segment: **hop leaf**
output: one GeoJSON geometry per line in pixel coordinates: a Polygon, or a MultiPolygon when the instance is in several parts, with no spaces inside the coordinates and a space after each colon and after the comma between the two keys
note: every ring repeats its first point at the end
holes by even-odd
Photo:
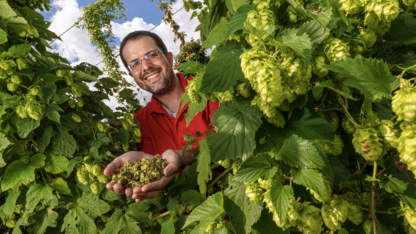
{"type": "Polygon", "coordinates": [[[79,98],[78,101],[78,106],[82,108],[84,105],[84,100],[81,98],[79,98]]]}

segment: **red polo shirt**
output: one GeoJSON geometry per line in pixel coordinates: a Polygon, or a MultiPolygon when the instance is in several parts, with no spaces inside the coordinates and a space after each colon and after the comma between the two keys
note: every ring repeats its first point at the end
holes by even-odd
{"type": "MultiPolygon", "coordinates": [[[[188,127],[186,127],[185,115],[188,111],[189,102],[181,111],[178,110],[176,118],[171,117],[162,106],[161,102],[156,97],[152,96],[151,102],[137,112],[134,118],[140,122],[142,134],[142,140],[140,144],[138,144],[138,150],[153,155],[162,153],[169,149],[176,150],[181,150],[188,143],[183,139],[183,134],[190,134],[195,137],[196,131],[203,132],[207,130],[211,130],[215,127],[210,125],[214,111],[218,109],[219,102],[213,103],[209,101],[203,111],[197,113],[190,123],[188,127]]],[[[178,73],[176,76],[180,81],[184,92],[186,92],[186,86],[188,85],[188,81],[184,79],[183,75],[178,73]]],[[[198,142],[204,138],[202,137],[197,137],[198,142]]],[[[200,146],[196,142],[195,146],[200,146]]]]}

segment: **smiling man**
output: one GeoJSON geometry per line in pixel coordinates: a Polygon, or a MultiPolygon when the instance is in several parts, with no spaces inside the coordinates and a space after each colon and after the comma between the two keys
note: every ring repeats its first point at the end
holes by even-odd
{"type": "Polygon", "coordinates": [[[107,188],[120,194],[124,193],[139,202],[140,200],[154,198],[162,192],[175,177],[179,169],[196,161],[195,156],[197,149],[186,150],[182,155],[182,149],[187,143],[183,138],[183,134],[190,134],[195,137],[197,131],[202,132],[213,129],[210,124],[213,113],[218,107],[218,103],[208,102],[203,112],[198,112],[189,125],[186,127],[185,115],[188,110],[189,103],[182,109],[180,109],[182,97],[188,83],[181,74],[175,74],[172,67],[173,63],[173,55],[167,49],[160,37],[153,33],[146,31],[136,31],[127,35],[123,40],[120,46],[120,54],[124,64],[135,81],[141,88],[153,94],[151,102],[137,112],[134,118],[140,121],[142,134],[142,141],[138,146],[138,151],[128,152],[120,156],[107,166],[104,172],[107,176],[111,175],[128,161],[138,161],[142,158],[152,159],[154,154],[159,154],[169,163],[164,171],[164,175],[160,180],[141,187],[132,188],[125,188],[120,184],[112,182],[107,184],[107,188]]]}

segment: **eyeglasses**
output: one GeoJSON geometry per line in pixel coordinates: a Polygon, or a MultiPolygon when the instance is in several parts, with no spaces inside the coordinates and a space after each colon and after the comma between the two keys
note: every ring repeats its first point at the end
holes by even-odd
{"type": "Polygon", "coordinates": [[[145,60],[147,62],[153,62],[157,60],[160,56],[159,54],[165,54],[161,51],[152,51],[145,55],[143,59],[141,60],[135,60],[131,62],[128,66],[128,67],[131,72],[140,69],[141,65],[142,65],[142,61],[145,60]]]}

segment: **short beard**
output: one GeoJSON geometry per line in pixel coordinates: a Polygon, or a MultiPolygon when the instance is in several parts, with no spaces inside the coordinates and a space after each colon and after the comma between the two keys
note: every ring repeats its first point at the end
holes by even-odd
{"type": "Polygon", "coordinates": [[[173,92],[174,88],[176,75],[174,74],[173,69],[169,69],[167,75],[166,73],[165,79],[163,82],[162,88],[158,90],[153,90],[152,88],[147,85],[144,86],[146,87],[141,87],[156,96],[162,96],[167,95],[173,92]]]}

